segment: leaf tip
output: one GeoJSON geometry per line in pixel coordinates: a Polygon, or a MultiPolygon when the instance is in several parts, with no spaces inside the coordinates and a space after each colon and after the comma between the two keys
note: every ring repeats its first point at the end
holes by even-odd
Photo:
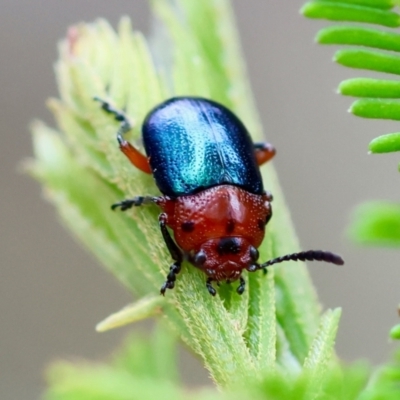
{"type": "Polygon", "coordinates": [[[112,314],[96,325],[95,330],[98,332],[103,332],[120,327],[155,316],[161,313],[161,303],[164,299],[160,296],[150,296],[141,299],[135,303],[128,305],[119,311],[112,314]]]}
{"type": "Polygon", "coordinates": [[[391,329],[389,335],[392,340],[400,340],[400,324],[397,324],[391,329]]]}

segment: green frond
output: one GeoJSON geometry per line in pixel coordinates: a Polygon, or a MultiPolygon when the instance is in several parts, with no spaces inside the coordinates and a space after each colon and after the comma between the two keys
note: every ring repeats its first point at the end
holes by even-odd
{"type": "Polygon", "coordinates": [[[379,399],[390,400],[398,400],[400,393],[400,351],[397,350],[391,362],[379,368],[367,388],[363,392],[360,398],[363,400],[375,400],[379,399]]]}
{"type": "Polygon", "coordinates": [[[350,110],[354,115],[366,118],[400,120],[400,102],[395,100],[381,99],[361,99],[356,101],[351,105],[350,110]]]}
{"type": "MultiPolygon", "coordinates": [[[[349,21],[358,22],[358,25],[334,25],[321,29],[316,36],[316,41],[321,44],[342,45],[353,47],[339,49],[335,54],[333,59],[339,64],[347,67],[396,75],[400,75],[400,33],[361,25],[363,23],[376,24],[393,28],[399,26],[400,15],[394,7],[399,5],[398,1],[376,0],[345,0],[329,1],[321,0],[307,3],[302,10],[303,14],[308,17],[339,21],[349,21]]],[[[338,92],[346,96],[359,97],[350,107],[349,111],[358,117],[400,121],[400,79],[376,79],[360,77],[346,80],[340,83],[338,92]]],[[[385,212],[386,205],[373,203],[362,207],[354,216],[351,231],[351,236],[360,242],[374,244],[382,243],[394,245],[400,245],[394,231],[399,217],[391,205],[385,212]],[[389,216],[395,218],[392,222],[389,216]]],[[[400,133],[391,133],[376,138],[370,142],[369,149],[371,153],[382,153],[400,151],[400,133]]]]}
{"type": "Polygon", "coordinates": [[[393,74],[400,75],[400,56],[390,54],[386,54],[376,51],[360,49],[343,49],[336,52],[333,58],[338,64],[352,68],[362,69],[393,74]]]}
{"type": "Polygon", "coordinates": [[[353,239],[363,244],[370,244],[399,247],[400,245],[400,205],[396,203],[392,203],[385,201],[370,201],[358,207],[353,216],[353,219],[349,233],[353,239]]]}
{"type": "Polygon", "coordinates": [[[341,82],[338,88],[338,92],[343,95],[366,98],[400,98],[400,81],[390,80],[383,80],[367,78],[353,78],[341,82]]]}
{"type": "Polygon", "coordinates": [[[384,135],[377,138],[370,142],[369,146],[369,150],[373,153],[383,153],[400,151],[400,133],[393,133],[384,135]]]}
{"type": "MultiPolygon", "coordinates": [[[[341,65],[362,70],[368,70],[398,75],[400,74],[400,45],[400,33],[365,26],[360,25],[335,25],[323,28],[316,34],[316,41],[321,44],[361,46],[362,47],[340,49],[336,52],[333,59],[341,65]],[[383,50],[392,51],[390,53],[377,50],[383,50]]],[[[368,118],[376,118],[400,120],[400,111],[397,107],[397,103],[379,99],[400,98],[400,84],[399,80],[369,79],[362,77],[343,81],[339,86],[338,92],[345,95],[365,98],[361,101],[357,101],[350,107],[350,111],[356,115],[368,118]]],[[[320,0],[307,3],[302,9],[302,13],[308,17],[340,21],[351,21],[363,23],[378,23],[395,28],[400,24],[389,25],[378,19],[384,15],[388,18],[399,21],[400,15],[391,9],[398,4],[394,1],[378,0],[344,0],[330,1],[320,0]],[[373,15],[377,16],[376,22],[366,18],[373,15]],[[348,9],[352,11],[348,13],[339,12],[348,9]]]]}
{"type": "Polygon", "coordinates": [[[394,340],[400,340],[400,324],[396,324],[390,331],[390,338],[394,340]]]}
{"type": "Polygon", "coordinates": [[[352,1],[332,1],[318,0],[307,3],[301,10],[304,15],[310,18],[326,19],[334,21],[349,21],[376,24],[389,27],[396,27],[400,26],[400,18],[398,14],[388,10],[387,6],[385,10],[382,3],[382,7],[378,7],[378,1],[375,2],[375,6],[368,1],[364,2],[360,1],[356,3],[352,1]]]}
{"type": "Polygon", "coordinates": [[[381,30],[374,28],[370,28],[358,26],[350,26],[334,25],[321,29],[317,34],[315,39],[317,43],[321,44],[344,45],[351,45],[362,46],[393,51],[400,51],[400,34],[381,30]]]}

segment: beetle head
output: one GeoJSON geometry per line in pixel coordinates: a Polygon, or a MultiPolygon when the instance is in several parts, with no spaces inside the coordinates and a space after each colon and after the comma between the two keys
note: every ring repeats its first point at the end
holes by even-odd
{"type": "Polygon", "coordinates": [[[202,244],[199,251],[189,259],[194,265],[204,271],[207,276],[213,280],[218,281],[223,281],[232,282],[238,279],[241,275],[242,271],[255,263],[258,258],[258,250],[250,244],[246,238],[240,237],[222,237],[224,238],[211,239],[202,244]]]}

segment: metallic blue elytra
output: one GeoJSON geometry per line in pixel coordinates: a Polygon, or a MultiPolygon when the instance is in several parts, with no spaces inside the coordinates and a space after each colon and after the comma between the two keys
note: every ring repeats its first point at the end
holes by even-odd
{"type": "Polygon", "coordinates": [[[232,112],[222,105],[210,100],[197,97],[175,97],[164,102],[152,110],[147,116],[143,124],[142,131],[144,145],[154,177],[158,187],[163,194],[174,198],[183,195],[192,194],[213,186],[227,184],[240,187],[253,194],[263,194],[264,190],[260,173],[255,157],[253,143],[248,132],[243,124],[232,112]]]}

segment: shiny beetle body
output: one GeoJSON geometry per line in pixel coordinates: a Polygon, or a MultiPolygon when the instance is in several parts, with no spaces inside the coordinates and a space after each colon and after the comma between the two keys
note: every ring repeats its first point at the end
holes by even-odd
{"type": "Polygon", "coordinates": [[[268,143],[253,143],[249,134],[242,122],[227,108],[213,101],[196,97],[174,97],[162,103],[149,112],[142,125],[142,136],[146,157],[122,137],[131,127],[125,115],[111,107],[109,103],[99,99],[104,110],[112,114],[122,123],[117,135],[120,149],[136,167],[147,173],[152,173],[162,196],[156,197],[140,196],[113,204],[112,209],[119,207],[124,210],[147,203],[155,203],[162,211],[159,217],[160,230],[174,262],[164,284],[161,288],[161,293],[173,288],[182,263],[185,259],[204,272],[207,277],[206,286],[211,295],[217,294],[212,282],[241,280],[236,292],[243,293],[246,284],[242,276],[243,269],[252,272],[284,260],[319,260],[343,265],[341,257],[328,252],[310,251],[292,254],[272,260],[262,264],[257,263],[259,247],[263,240],[266,226],[272,215],[271,202],[273,197],[264,190],[259,167],[274,156],[276,150],[268,143]],[[167,227],[174,231],[173,239],[167,227]]]}

